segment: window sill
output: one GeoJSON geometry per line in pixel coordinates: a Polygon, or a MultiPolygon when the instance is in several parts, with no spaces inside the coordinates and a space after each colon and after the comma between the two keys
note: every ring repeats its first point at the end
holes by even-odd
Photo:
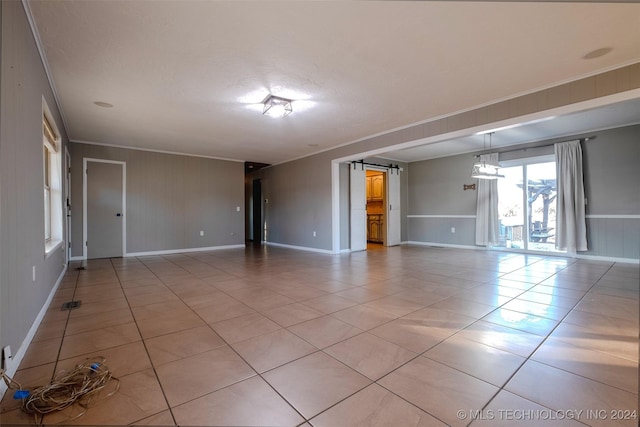
{"type": "Polygon", "coordinates": [[[61,240],[53,240],[45,243],[45,259],[49,258],[57,249],[61,248],[64,242],[61,240]]]}

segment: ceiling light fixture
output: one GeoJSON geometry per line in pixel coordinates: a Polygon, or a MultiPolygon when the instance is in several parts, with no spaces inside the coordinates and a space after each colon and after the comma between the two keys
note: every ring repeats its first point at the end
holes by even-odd
{"type": "Polygon", "coordinates": [[[282,118],[287,116],[292,113],[292,101],[288,99],[271,95],[269,95],[263,102],[264,106],[263,110],[263,114],[268,116],[278,118],[282,118]]]}
{"type": "MultiPolygon", "coordinates": [[[[490,179],[505,178],[499,172],[500,167],[485,161],[478,161],[473,164],[471,176],[472,178],[485,179],[490,179]]],[[[489,133],[489,151],[491,151],[491,142],[493,133],[489,133]]],[[[484,139],[484,147],[486,151],[486,133],[484,139]]]]}

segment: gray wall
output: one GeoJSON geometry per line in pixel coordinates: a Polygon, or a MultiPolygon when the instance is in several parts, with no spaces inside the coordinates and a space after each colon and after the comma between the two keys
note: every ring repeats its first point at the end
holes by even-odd
{"type": "Polygon", "coordinates": [[[476,182],[470,175],[474,159],[472,155],[459,155],[448,157],[411,163],[409,173],[409,210],[408,214],[413,215],[475,215],[476,209],[476,192],[471,190],[463,190],[463,184],[472,184],[476,182]]]}
{"type": "MultiPolygon", "coordinates": [[[[624,217],[640,215],[640,192],[638,188],[640,173],[637,163],[640,158],[640,125],[632,126],[575,136],[574,139],[595,135],[596,139],[583,143],[585,194],[589,202],[586,208],[589,246],[590,250],[584,255],[636,259],[640,258],[640,219],[624,217]]],[[[428,218],[409,218],[408,241],[474,246],[475,218],[459,218],[455,216],[475,216],[477,191],[463,191],[463,184],[469,184],[475,181],[469,177],[473,158],[472,154],[461,155],[411,163],[409,170],[409,215],[424,215],[428,218]],[[456,233],[451,233],[451,227],[456,227],[456,233]]],[[[560,140],[554,139],[524,146],[527,150],[501,154],[501,159],[513,159],[534,156],[544,153],[552,153],[552,148],[531,148],[537,146],[551,144],[560,140]]],[[[567,137],[561,140],[573,139],[567,137]]]]}
{"type": "MultiPolygon", "coordinates": [[[[404,143],[498,122],[504,120],[640,88],[640,62],[624,67],[489,105],[371,137],[302,159],[281,164],[260,171],[260,176],[271,181],[269,190],[276,200],[270,200],[271,205],[265,207],[265,215],[271,216],[269,241],[288,245],[331,250],[331,161],[340,158],[358,158],[359,153],[365,153],[404,143]],[[310,237],[313,229],[317,230],[318,238],[310,237]]],[[[456,236],[450,236],[452,244],[473,244],[473,240],[466,238],[466,231],[460,234],[456,228],[456,236]]],[[[414,222],[403,214],[403,241],[411,240],[417,236],[406,234],[414,222]]],[[[344,249],[349,227],[341,221],[340,248],[344,249]]],[[[340,218],[344,218],[344,181],[340,178],[341,194],[340,218]]],[[[459,209],[467,206],[469,194],[451,203],[460,203],[459,209]]],[[[468,218],[457,225],[468,231],[470,226],[468,218]]],[[[403,203],[409,204],[411,193],[402,193],[403,203]]],[[[450,186],[462,189],[462,181],[450,186]]],[[[472,161],[467,165],[470,171],[472,161]]]]}
{"type": "Polygon", "coordinates": [[[588,203],[586,208],[588,241],[590,250],[586,254],[591,255],[640,259],[640,217],[640,179],[640,168],[638,164],[640,157],[640,125],[595,133],[598,138],[583,144],[585,193],[588,203]],[[624,218],[629,215],[636,216],[636,218],[624,218]],[[597,217],[589,218],[590,214],[597,217]]]}
{"type": "Polygon", "coordinates": [[[616,215],[633,214],[640,215],[640,125],[594,133],[598,137],[583,144],[585,195],[588,199],[587,214],[616,215]]]}
{"type": "Polygon", "coordinates": [[[256,172],[262,179],[262,195],[264,200],[269,200],[264,205],[264,220],[266,224],[266,233],[265,240],[269,242],[323,250],[331,250],[332,246],[331,233],[331,164],[329,159],[314,156],[280,165],[269,167],[256,172]],[[312,235],[316,230],[316,237],[312,235]]]}
{"type": "Polygon", "coordinates": [[[468,218],[463,216],[474,216],[476,212],[477,191],[463,189],[463,184],[472,184],[476,181],[470,177],[471,169],[474,159],[472,155],[460,155],[411,163],[409,168],[408,181],[408,196],[409,200],[408,219],[408,242],[422,242],[468,246],[474,245],[475,237],[475,218],[468,218]],[[451,232],[454,227],[456,232],[451,232]]]}
{"type": "Polygon", "coordinates": [[[83,158],[91,158],[122,161],[126,162],[126,183],[127,253],[162,251],[244,244],[245,235],[244,220],[245,205],[244,192],[244,163],[86,144],[70,143],[72,162],[72,251],[74,257],[82,255],[82,184],[82,172],[83,158]],[[200,230],[205,232],[204,236],[199,235],[200,230]]]}
{"type": "MultiPolygon", "coordinates": [[[[266,241],[273,243],[327,251],[332,251],[332,204],[331,161],[333,157],[329,152],[259,170],[253,176],[262,178],[263,199],[269,200],[264,205],[264,214],[267,232],[266,241]],[[312,237],[315,230],[317,237],[312,237]]],[[[349,248],[349,177],[348,163],[339,165],[339,183],[340,249],[344,250],[349,248]]],[[[405,170],[401,175],[401,239],[406,241],[406,229],[407,191],[408,182],[407,173],[407,164],[394,162],[405,170]]],[[[367,158],[370,163],[390,164],[389,160],[377,158],[367,158]]]]}
{"type": "MultiPolygon", "coordinates": [[[[463,185],[473,183],[470,173],[474,159],[471,153],[402,165],[406,171],[401,175],[402,213],[402,240],[474,247],[476,191],[463,191],[463,185]]],[[[263,180],[263,196],[270,201],[265,207],[269,242],[326,250],[331,250],[331,160],[345,153],[345,147],[259,171],[263,180]],[[311,237],[314,229],[318,237],[311,237]]],[[[587,215],[640,215],[637,185],[640,180],[640,168],[636,168],[639,146],[638,125],[625,128],[596,132],[597,138],[584,144],[586,195],[589,201],[587,215]]],[[[588,230],[591,250],[585,255],[640,259],[638,218],[588,218],[588,230]]],[[[340,249],[349,248],[348,209],[348,168],[340,166],[340,249]]],[[[501,160],[552,153],[552,148],[542,146],[560,141],[556,139],[524,145],[526,152],[513,152],[501,154],[501,160]]],[[[573,137],[593,136],[594,132],[573,137]]],[[[377,159],[383,164],[389,160],[377,159]]]]}
{"type": "Polygon", "coordinates": [[[10,344],[16,354],[64,268],[65,259],[62,248],[45,257],[44,234],[42,99],[44,95],[62,138],[62,154],[67,140],[61,119],[21,2],[3,0],[0,4],[1,16],[0,81],[0,316],[0,348],[10,344]],[[36,281],[32,281],[32,269],[35,265],[36,281]]]}

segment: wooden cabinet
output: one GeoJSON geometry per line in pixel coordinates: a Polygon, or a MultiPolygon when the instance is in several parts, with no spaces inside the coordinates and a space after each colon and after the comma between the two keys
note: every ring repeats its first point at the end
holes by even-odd
{"type": "Polygon", "coordinates": [[[367,215],[367,240],[371,242],[376,242],[383,243],[383,228],[382,230],[383,223],[382,219],[384,215],[376,214],[367,215]]]}
{"type": "Polygon", "coordinates": [[[366,178],[366,186],[367,200],[380,201],[384,200],[384,182],[383,175],[378,175],[370,176],[366,178]]]}

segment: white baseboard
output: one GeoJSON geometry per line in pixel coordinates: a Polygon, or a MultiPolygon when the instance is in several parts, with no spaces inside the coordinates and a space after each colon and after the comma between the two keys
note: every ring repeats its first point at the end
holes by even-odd
{"type": "MultiPolygon", "coordinates": [[[[5,371],[8,376],[13,377],[17,370],[43,319],[50,305],[67,270],[65,265],[50,293],[28,332],[17,351],[11,358],[11,362],[5,371]]],[[[7,390],[6,384],[2,381],[0,381],[0,401],[7,390]]]]}
{"type": "Polygon", "coordinates": [[[202,252],[223,250],[230,249],[234,249],[245,248],[245,244],[239,244],[237,245],[231,245],[208,247],[191,248],[151,251],[143,252],[127,253],[124,257],[139,257],[143,256],[164,255],[176,254],[194,252],[202,252]]]}
{"type": "MultiPolygon", "coordinates": [[[[595,261],[614,262],[621,263],[640,264],[640,259],[589,255],[580,255],[582,254],[573,255],[564,253],[550,252],[548,253],[540,251],[532,252],[526,252],[523,251],[519,252],[513,252],[516,253],[542,255],[557,257],[591,260],[595,261]]],[[[458,245],[431,242],[409,241],[405,243],[411,245],[436,247],[481,250],[501,250],[499,249],[489,249],[480,246],[458,245]]],[[[507,249],[505,252],[509,252],[507,249]]]]}
{"type": "Polygon", "coordinates": [[[76,256],[74,257],[70,257],[69,261],[83,261],[84,259],[84,257],[82,256],[76,256]]]}
{"type": "Polygon", "coordinates": [[[271,242],[266,242],[262,242],[267,245],[297,250],[314,252],[333,255],[334,251],[315,248],[298,246],[271,242]]]}
{"type": "Polygon", "coordinates": [[[433,247],[454,248],[463,249],[480,250],[487,250],[486,247],[467,245],[462,245],[450,244],[430,242],[414,241],[409,241],[405,243],[410,245],[427,246],[433,247]]]}
{"type": "Polygon", "coordinates": [[[573,257],[575,258],[596,261],[615,262],[619,263],[640,264],[640,259],[627,258],[611,257],[602,256],[588,255],[583,255],[579,254],[573,257]]]}

